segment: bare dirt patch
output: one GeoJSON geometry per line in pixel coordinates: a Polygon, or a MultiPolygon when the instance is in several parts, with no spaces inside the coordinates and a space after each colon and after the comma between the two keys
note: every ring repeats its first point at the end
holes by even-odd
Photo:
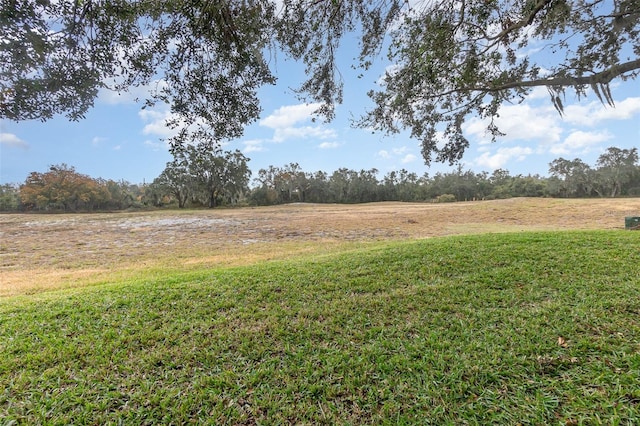
{"type": "Polygon", "coordinates": [[[529,230],[596,229],[623,229],[625,216],[640,215],[640,198],[625,199],[569,200],[519,198],[506,200],[440,204],[412,203],[381,203],[354,205],[295,204],[271,207],[188,211],[166,211],[104,214],[36,215],[0,215],[0,296],[30,293],[54,288],[73,287],[109,280],[145,269],[182,269],[192,267],[246,264],[310,253],[321,254],[373,241],[424,238],[447,235],[494,232],[515,232],[529,230]]]}

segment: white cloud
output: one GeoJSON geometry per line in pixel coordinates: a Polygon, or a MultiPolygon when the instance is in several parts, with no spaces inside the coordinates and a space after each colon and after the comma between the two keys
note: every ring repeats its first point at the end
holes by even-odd
{"type": "Polygon", "coordinates": [[[167,145],[165,142],[161,142],[149,140],[144,140],[144,145],[150,148],[154,151],[158,151],[165,150],[169,147],[167,145]]]}
{"type": "MultiPolygon", "coordinates": [[[[128,88],[128,90],[119,92],[106,88],[99,89],[98,97],[100,101],[110,105],[133,104],[144,101],[149,98],[152,93],[161,90],[167,86],[166,82],[160,78],[147,84],[128,88]]],[[[122,82],[115,79],[105,80],[104,83],[107,87],[114,87],[122,82]]]]}
{"type": "Polygon", "coordinates": [[[147,99],[149,95],[148,89],[143,90],[140,88],[133,88],[126,92],[117,92],[112,90],[106,89],[101,89],[98,95],[99,100],[109,105],[134,104],[137,100],[140,101],[147,99]]]}
{"type": "MultiPolygon", "coordinates": [[[[527,104],[502,106],[498,111],[499,115],[494,122],[500,131],[506,134],[501,140],[508,141],[531,140],[535,140],[547,142],[558,142],[561,138],[562,129],[560,126],[560,116],[551,106],[537,107],[533,107],[527,104]]],[[[486,130],[490,120],[476,118],[472,118],[464,127],[465,133],[469,136],[476,138],[480,144],[489,144],[491,141],[491,136],[486,130]]]]}
{"type": "Polygon", "coordinates": [[[263,145],[264,141],[260,139],[256,139],[254,140],[248,140],[243,142],[244,146],[245,146],[244,151],[245,153],[258,152],[264,151],[266,150],[263,145]]]}
{"type": "Polygon", "coordinates": [[[8,147],[12,147],[25,149],[29,149],[29,144],[14,134],[10,133],[0,133],[0,145],[8,147]]]}
{"type": "Polygon", "coordinates": [[[378,150],[377,156],[382,158],[387,159],[391,158],[391,156],[388,151],[384,150],[380,150],[379,152],[378,150]]]}
{"type": "Polygon", "coordinates": [[[169,110],[161,110],[149,108],[150,109],[144,109],[139,111],[138,114],[142,121],[148,123],[143,126],[142,133],[146,135],[154,135],[163,138],[168,138],[177,134],[178,130],[167,127],[166,122],[174,116],[169,110]]]}
{"type": "Polygon", "coordinates": [[[554,145],[549,148],[550,152],[557,155],[577,154],[586,153],[603,142],[610,140],[614,137],[612,134],[606,130],[594,132],[587,132],[579,130],[573,130],[565,139],[563,143],[554,145]]]}
{"type": "Polygon", "coordinates": [[[616,103],[614,107],[606,106],[601,103],[596,101],[585,104],[576,104],[567,106],[564,111],[565,115],[565,121],[571,124],[577,125],[592,126],[596,125],[605,120],[625,120],[633,118],[635,115],[640,114],[640,97],[630,97],[616,103]]]}
{"type": "Polygon", "coordinates": [[[92,145],[97,146],[101,144],[103,142],[107,141],[107,138],[103,137],[102,137],[97,136],[92,139],[92,145]]]}
{"type": "Polygon", "coordinates": [[[303,104],[283,106],[274,111],[273,113],[260,121],[259,124],[262,126],[275,129],[289,128],[300,122],[303,122],[313,117],[313,113],[322,105],[318,103],[312,103],[310,104],[303,104]]]}
{"type": "Polygon", "coordinates": [[[413,154],[408,154],[405,156],[400,160],[402,164],[406,164],[411,163],[417,160],[417,156],[416,156],[413,154]]]}
{"type": "MultiPolygon", "coordinates": [[[[506,141],[527,140],[537,140],[548,143],[560,142],[563,130],[561,126],[567,124],[592,127],[606,120],[628,120],[640,113],[640,97],[630,97],[616,103],[615,107],[605,106],[597,101],[586,103],[578,103],[565,106],[562,118],[547,101],[541,106],[533,106],[528,103],[501,106],[498,112],[500,116],[495,119],[495,123],[506,136],[499,139],[506,141]]],[[[477,138],[480,144],[490,144],[490,135],[485,131],[489,121],[473,118],[464,126],[465,134],[477,138]]],[[[529,96],[528,100],[542,99],[548,97],[547,88],[535,88],[529,96]]]]}
{"type": "Polygon", "coordinates": [[[336,148],[340,146],[340,143],[338,142],[324,142],[317,146],[321,149],[331,149],[336,148]]]}
{"type": "Polygon", "coordinates": [[[499,148],[495,153],[487,152],[484,153],[472,161],[476,165],[494,170],[504,167],[508,162],[515,160],[516,161],[521,161],[525,160],[527,156],[533,154],[533,149],[526,147],[507,147],[499,148]]]}
{"type": "Polygon", "coordinates": [[[379,86],[384,87],[386,86],[385,79],[386,75],[393,76],[399,72],[402,67],[398,64],[397,64],[386,65],[385,70],[375,83],[379,86]]]}
{"type": "Polygon", "coordinates": [[[296,126],[297,124],[309,121],[313,118],[313,114],[320,106],[319,102],[310,104],[304,104],[283,106],[277,109],[270,115],[259,121],[259,126],[270,128],[274,131],[271,141],[276,143],[280,143],[290,139],[307,139],[311,138],[320,139],[331,139],[336,138],[337,134],[335,130],[321,125],[312,125],[296,126]]]}
{"type": "MultiPolygon", "coordinates": [[[[181,127],[183,127],[187,124],[182,120],[178,114],[172,113],[165,107],[158,108],[149,108],[140,110],[138,114],[142,121],[146,123],[142,130],[143,135],[156,136],[159,138],[167,139],[177,135],[181,127]],[[177,127],[168,127],[166,123],[170,121],[176,121],[179,123],[177,127]]],[[[196,123],[190,125],[190,127],[195,128],[204,121],[199,119],[196,123]]]]}
{"type": "Polygon", "coordinates": [[[335,130],[328,128],[325,129],[319,126],[305,126],[303,127],[295,127],[277,128],[274,133],[273,140],[275,142],[282,142],[288,139],[305,139],[309,138],[328,139],[334,138],[337,136],[335,130]]]}
{"type": "Polygon", "coordinates": [[[529,101],[539,99],[550,99],[550,95],[548,90],[546,87],[538,86],[539,87],[534,87],[527,96],[527,100],[529,101]]]}
{"type": "Polygon", "coordinates": [[[402,164],[406,164],[414,162],[418,159],[418,156],[410,152],[412,150],[405,146],[392,148],[389,152],[389,150],[381,150],[376,153],[376,157],[381,158],[387,160],[391,160],[394,162],[398,162],[402,164]]]}
{"type": "Polygon", "coordinates": [[[436,147],[439,149],[443,149],[446,145],[447,141],[445,138],[444,133],[443,131],[436,131],[435,136],[436,143],[436,147]]]}
{"type": "Polygon", "coordinates": [[[543,50],[543,47],[531,47],[517,51],[516,56],[519,59],[528,58],[537,53],[543,50]]]}
{"type": "Polygon", "coordinates": [[[397,155],[401,155],[407,152],[408,150],[409,149],[405,146],[400,147],[394,148],[393,147],[392,152],[397,155]]]}
{"type": "Polygon", "coordinates": [[[275,7],[276,15],[280,17],[284,10],[284,0],[272,0],[272,3],[275,4],[275,7]]]}

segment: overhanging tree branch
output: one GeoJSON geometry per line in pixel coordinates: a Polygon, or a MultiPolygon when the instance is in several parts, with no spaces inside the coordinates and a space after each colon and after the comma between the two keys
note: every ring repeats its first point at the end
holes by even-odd
{"type": "Polygon", "coordinates": [[[561,86],[565,87],[569,86],[592,85],[596,84],[605,85],[609,83],[614,79],[628,72],[636,70],[640,70],[640,59],[614,65],[603,71],[586,76],[573,76],[553,77],[542,79],[520,81],[516,81],[494,86],[473,87],[473,91],[497,92],[516,88],[550,86],[561,86]]]}
{"type": "Polygon", "coordinates": [[[518,21],[514,23],[509,21],[503,22],[503,30],[496,35],[488,38],[489,41],[494,40],[501,40],[507,36],[510,33],[517,30],[532,24],[537,14],[547,5],[553,1],[551,0],[539,0],[533,7],[529,15],[518,21]]]}

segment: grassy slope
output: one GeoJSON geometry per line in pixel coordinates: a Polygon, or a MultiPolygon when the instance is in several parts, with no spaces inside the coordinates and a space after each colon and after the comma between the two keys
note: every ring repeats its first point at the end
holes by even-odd
{"type": "Polygon", "coordinates": [[[224,270],[200,271],[91,288],[0,300],[0,419],[42,423],[103,423],[120,421],[135,424],[197,420],[218,424],[266,423],[351,424],[470,423],[575,424],[608,423],[637,424],[640,420],[640,253],[637,233],[618,231],[502,234],[443,238],[404,243],[385,243],[376,248],[320,258],[224,270]]]}

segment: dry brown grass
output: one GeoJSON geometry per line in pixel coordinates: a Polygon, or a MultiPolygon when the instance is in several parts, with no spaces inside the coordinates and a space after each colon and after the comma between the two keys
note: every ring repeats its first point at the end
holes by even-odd
{"type": "Polygon", "coordinates": [[[640,198],[574,200],[520,198],[507,200],[438,204],[412,203],[382,203],[351,205],[296,204],[272,207],[186,211],[166,211],[106,214],[26,215],[0,215],[0,296],[26,294],[60,288],[82,286],[134,276],[141,271],[158,271],[247,264],[300,255],[329,253],[368,243],[372,241],[425,238],[443,235],[534,230],[599,229],[619,229],[624,227],[624,217],[640,215],[640,198]]]}

